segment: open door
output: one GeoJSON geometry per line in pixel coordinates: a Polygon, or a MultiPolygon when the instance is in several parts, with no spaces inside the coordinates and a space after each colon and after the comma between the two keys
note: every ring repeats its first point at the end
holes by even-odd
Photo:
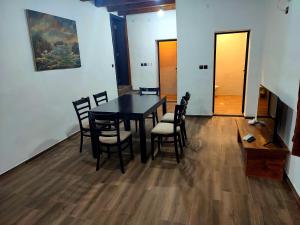
{"type": "Polygon", "coordinates": [[[115,64],[116,78],[119,91],[125,87],[131,87],[130,84],[130,72],[129,59],[128,42],[127,35],[126,22],[125,18],[119,17],[112,14],[110,14],[111,30],[112,34],[112,38],[114,53],[115,64]]]}
{"type": "Polygon", "coordinates": [[[215,61],[214,82],[213,91],[214,89],[213,110],[215,115],[242,115],[244,111],[244,105],[246,81],[247,64],[249,41],[249,31],[241,31],[243,32],[215,33],[215,61]]]}
{"type": "Polygon", "coordinates": [[[167,97],[167,101],[172,101],[176,102],[177,100],[177,41],[175,40],[161,40],[156,43],[158,43],[158,47],[159,69],[159,80],[160,92],[161,96],[165,96],[167,97]]]}

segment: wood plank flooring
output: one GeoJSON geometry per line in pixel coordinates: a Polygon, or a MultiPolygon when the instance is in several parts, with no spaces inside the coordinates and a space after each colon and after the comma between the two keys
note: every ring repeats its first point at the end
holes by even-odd
{"type": "MultiPolygon", "coordinates": [[[[21,166],[0,178],[0,225],[136,225],[242,225],[300,225],[300,212],[295,200],[284,184],[278,182],[245,177],[243,165],[239,146],[236,140],[236,126],[233,118],[225,117],[215,117],[210,119],[202,118],[187,118],[189,140],[180,164],[176,163],[173,147],[165,146],[153,162],[150,158],[147,164],[140,164],[139,152],[138,135],[134,134],[135,159],[131,162],[126,155],[126,172],[123,176],[118,167],[118,158],[114,155],[109,161],[105,156],[101,161],[101,167],[99,171],[95,171],[95,161],[91,155],[90,139],[85,139],[83,153],[79,154],[79,136],[77,135],[62,143],[40,157],[21,166]]],[[[148,121],[148,136],[152,121],[148,121]]]]}

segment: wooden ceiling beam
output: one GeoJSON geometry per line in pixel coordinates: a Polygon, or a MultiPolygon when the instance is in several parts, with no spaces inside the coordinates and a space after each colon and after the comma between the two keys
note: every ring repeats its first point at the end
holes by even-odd
{"type": "MultiPolygon", "coordinates": [[[[112,6],[123,5],[130,4],[143,3],[151,1],[154,1],[152,0],[95,0],[95,5],[98,7],[105,7],[112,6]]],[[[160,0],[157,0],[157,2],[160,2],[160,0]]]]}
{"type": "Polygon", "coordinates": [[[145,8],[141,8],[129,10],[119,10],[117,15],[124,16],[132,14],[138,14],[143,13],[156,12],[160,10],[161,9],[166,11],[167,10],[172,10],[176,8],[175,4],[166,4],[168,5],[158,6],[151,7],[145,8]]]}
{"type": "Polygon", "coordinates": [[[175,0],[163,0],[159,1],[155,0],[154,1],[142,2],[143,3],[127,4],[123,5],[109,6],[107,8],[108,12],[121,11],[128,11],[137,9],[142,8],[147,8],[157,6],[161,6],[171,4],[175,4],[175,0]]]}

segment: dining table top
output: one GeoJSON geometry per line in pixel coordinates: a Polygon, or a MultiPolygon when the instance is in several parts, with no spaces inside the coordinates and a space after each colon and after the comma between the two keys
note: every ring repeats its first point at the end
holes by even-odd
{"type": "MultiPolygon", "coordinates": [[[[90,112],[109,113],[119,113],[120,117],[124,120],[124,124],[125,130],[130,131],[130,120],[134,120],[138,121],[139,127],[140,144],[141,160],[142,163],[146,163],[149,155],[149,151],[147,151],[146,132],[146,127],[145,120],[149,114],[157,112],[158,107],[162,106],[162,113],[165,114],[167,107],[167,102],[166,97],[162,97],[155,95],[126,94],[109,101],[96,107],[91,109],[90,112]]],[[[91,134],[92,147],[94,158],[97,154],[97,138],[91,134]]]]}
{"type": "Polygon", "coordinates": [[[119,113],[124,115],[133,114],[144,115],[149,113],[153,111],[153,108],[156,108],[163,103],[166,102],[166,97],[162,97],[155,95],[150,95],[130,94],[125,94],[107,102],[96,107],[91,109],[90,111],[95,112],[119,113]]]}

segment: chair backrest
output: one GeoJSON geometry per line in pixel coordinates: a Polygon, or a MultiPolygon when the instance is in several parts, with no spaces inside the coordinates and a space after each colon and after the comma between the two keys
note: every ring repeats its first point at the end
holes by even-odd
{"type": "Polygon", "coordinates": [[[140,87],[139,90],[139,94],[142,95],[159,95],[159,88],[150,88],[140,87]]]}
{"type": "Polygon", "coordinates": [[[184,108],[183,115],[186,115],[186,112],[187,106],[189,102],[191,96],[189,92],[186,92],[184,96],[182,98],[180,102],[180,105],[184,105],[185,107],[184,108]]]}
{"type": "Polygon", "coordinates": [[[187,104],[188,103],[191,97],[190,91],[189,93],[188,90],[185,94],[185,97],[184,95],[186,102],[187,100],[187,104]]]}
{"type": "Polygon", "coordinates": [[[186,111],[188,103],[188,102],[185,98],[185,97],[184,95],[181,99],[180,104],[181,105],[185,106],[183,108],[183,115],[185,116],[186,115],[186,111]]]}
{"type": "Polygon", "coordinates": [[[94,135],[98,137],[100,136],[111,137],[117,137],[117,140],[119,144],[120,142],[120,130],[119,126],[120,122],[119,113],[111,113],[91,112],[90,110],[89,115],[89,119],[90,127],[92,135],[94,135]]]}
{"type": "Polygon", "coordinates": [[[174,131],[175,133],[177,128],[179,125],[180,127],[183,121],[183,117],[184,105],[177,105],[175,106],[174,121],[174,131]]]}
{"type": "Polygon", "coordinates": [[[82,128],[82,120],[88,118],[88,113],[91,108],[90,101],[89,97],[85,97],[87,98],[82,98],[76,101],[74,101],[72,102],[77,115],[79,122],[81,130],[82,128]]]}
{"type": "Polygon", "coordinates": [[[93,95],[95,102],[97,106],[102,102],[108,102],[107,92],[105,91],[103,92],[99,92],[101,93],[95,94],[93,95]]]}

